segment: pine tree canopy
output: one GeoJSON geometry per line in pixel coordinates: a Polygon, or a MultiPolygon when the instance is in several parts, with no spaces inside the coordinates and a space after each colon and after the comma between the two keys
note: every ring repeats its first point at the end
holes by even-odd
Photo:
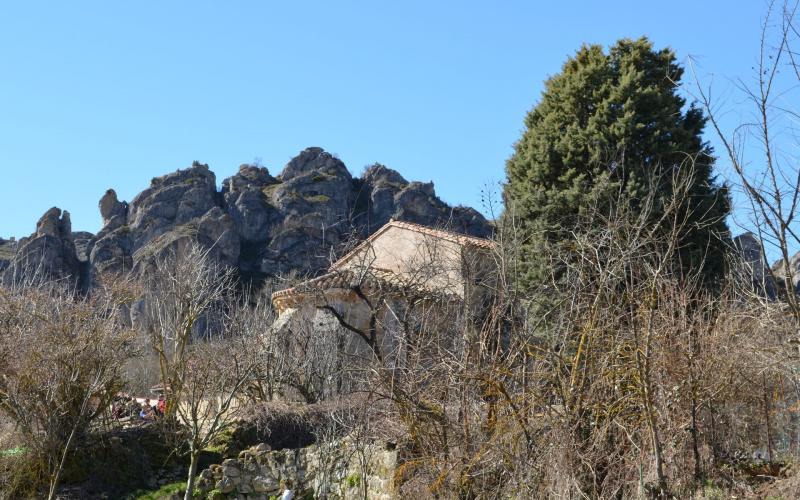
{"type": "Polygon", "coordinates": [[[530,286],[547,277],[548,271],[541,257],[544,244],[565,239],[590,199],[596,199],[600,191],[621,192],[634,204],[651,190],[654,175],[664,178],[658,188],[659,196],[669,196],[668,173],[694,165],[694,178],[688,203],[694,229],[682,243],[680,258],[684,268],[702,268],[703,275],[712,281],[721,276],[728,231],[724,220],[730,209],[727,188],[717,183],[712,170],[714,162],[712,148],[701,138],[706,120],[701,110],[679,96],[677,85],[684,72],[670,49],[655,50],[647,38],[620,40],[606,52],[598,45],[584,46],[564,64],[561,72],[548,80],[540,101],[525,118],[526,129],[507,163],[507,183],[504,189],[507,216],[513,215],[525,235],[523,250],[526,266],[522,282],[530,286]]]}

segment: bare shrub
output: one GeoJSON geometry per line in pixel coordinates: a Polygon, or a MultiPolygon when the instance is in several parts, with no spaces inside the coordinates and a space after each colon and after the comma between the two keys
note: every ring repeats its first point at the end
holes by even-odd
{"type": "Polygon", "coordinates": [[[27,283],[15,287],[0,289],[0,411],[13,421],[28,452],[28,466],[38,467],[33,476],[48,484],[47,498],[54,497],[68,455],[89,429],[91,425],[108,407],[115,394],[123,385],[121,366],[131,353],[132,332],[120,322],[120,310],[130,302],[130,295],[121,288],[100,289],[90,297],[82,297],[56,284],[46,283],[33,286],[27,283]]]}

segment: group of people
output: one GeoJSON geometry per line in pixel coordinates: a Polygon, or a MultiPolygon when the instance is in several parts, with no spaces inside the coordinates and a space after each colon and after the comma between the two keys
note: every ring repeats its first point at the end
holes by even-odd
{"type": "Polygon", "coordinates": [[[166,410],[166,400],[162,394],[155,403],[151,405],[151,399],[146,399],[144,404],[142,406],[139,415],[141,419],[147,421],[154,420],[163,416],[166,410]]]}
{"type": "Polygon", "coordinates": [[[126,394],[119,394],[114,400],[112,407],[112,417],[118,420],[128,419],[132,420],[153,421],[163,416],[166,411],[166,399],[164,395],[160,395],[157,400],[146,399],[143,403],[139,403],[137,399],[126,394]]]}

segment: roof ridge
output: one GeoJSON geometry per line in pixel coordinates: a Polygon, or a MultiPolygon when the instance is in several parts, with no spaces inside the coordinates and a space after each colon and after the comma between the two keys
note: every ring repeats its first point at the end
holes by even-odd
{"type": "Polygon", "coordinates": [[[396,227],[404,227],[418,230],[423,233],[429,234],[434,233],[441,236],[447,237],[449,236],[460,241],[475,242],[484,245],[493,245],[492,239],[484,238],[470,235],[447,229],[434,227],[412,222],[391,219],[387,225],[392,225],[396,227]]]}
{"type": "MultiPolygon", "coordinates": [[[[292,287],[271,293],[271,302],[297,295],[317,292],[335,286],[354,286],[347,283],[359,274],[350,269],[331,271],[312,279],[299,283],[292,287]],[[337,283],[331,283],[334,279],[337,283]]],[[[408,286],[401,280],[391,278],[400,278],[398,274],[386,269],[371,269],[361,277],[361,285],[368,289],[387,285],[391,291],[401,291],[405,289],[414,289],[420,292],[426,291],[424,287],[408,286]]]]}

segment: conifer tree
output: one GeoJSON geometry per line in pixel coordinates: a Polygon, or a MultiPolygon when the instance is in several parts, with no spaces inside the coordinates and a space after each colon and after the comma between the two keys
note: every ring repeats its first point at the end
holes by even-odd
{"type": "MultiPolygon", "coordinates": [[[[540,101],[525,118],[526,129],[506,167],[508,180],[503,192],[508,215],[513,214],[525,237],[522,249],[525,263],[521,284],[532,286],[549,276],[551,264],[543,258],[545,247],[567,240],[578,218],[590,200],[623,198],[633,205],[655,187],[665,197],[670,196],[670,183],[677,171],[691,169],[694,176],[686,209],[691,218],[687,235],[681,243],[680,259],[682,268],[700,270],[708,283],[716,282],[724,270],[724,250],[728,236],[725,219],[730,209],[727,188],[717,183],[713,171],[713,149],[701,138],[706,120],[701,110],[679,95],[677,85],[684,71],[670,49],[655,50],[647,38],[619,40],[607,53],[598,45],[584,46],[564,64],[561,72],[548,80],[540,101]]],[[[655,221],[659,214],[656,206],[652,216],[655,221]]]]}

